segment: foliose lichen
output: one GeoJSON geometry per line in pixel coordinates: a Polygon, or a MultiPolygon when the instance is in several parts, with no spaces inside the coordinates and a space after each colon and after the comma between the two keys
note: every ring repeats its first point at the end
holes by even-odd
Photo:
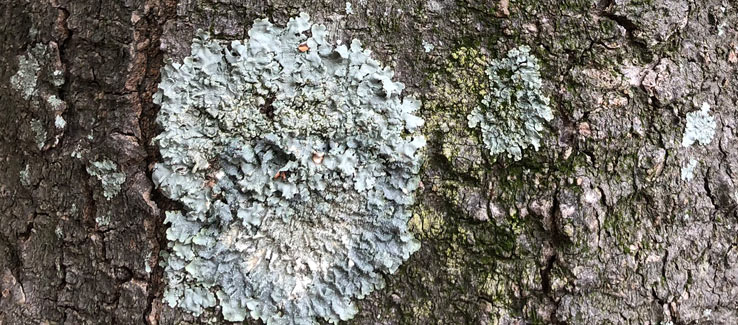
{"type": "Polygon", "coordinates": [[[30,171],[30,167],[27,163],[25,167],[25,168],[19,172],[19,177],[20,181],[23,186],[30,186],[31,184],[30,171]]]}
{"type": "Polygon", "coordinates": [[[34,133],[34,140],[38,149],[42,150],[45,145],[47,134],[45,127],[41,120],[37,119],[32,119],[30,125],[31,129],[34,133]]]}
{"type": "Polygon", "coordinates": [[[18,70],[10,79],[10,83],[13,88],[21,93],[24,99],[29,100],[37,91],[37,78],[38,74],[41,69],[38,58],[41,57],[45,57],[46,49],[44,45],[39,43],[35,47],[31,48],[27,54],[18,57],[18,70]]]}
{"type": "Polygon", "coordinates": [[[100,180],[102,184],[104,197],[109,200],[119,193],[122,185],[126,179],[125,173],[121,172],[117,172],[118,168],[117,164],[107,159],[106,160],[91,162],[89,166],[86,169],[91,176],[94,176],[100,180]]]}
{"type": "Polygon", "coordinates": [[[63,129],[66,125],[66,121],[64,120],[62,116],[57,115],[55,118],[55,127],[59,129],[63,129]]]}
{"type": "Polygon", "coordinates": [[[51,73],[51,77],[50,80],[53,85],[58,88],[65,84],[64,72],[60,70],[55,70],[51,73]]]}
{"type": "Polygon", "coordinates": [[[111,217],[109,214],[104,214],[97,216],[95,219],[96,222],[99,227],[105,227],[109,225],[110,225],[111,217]]]}
{"type": "Polygon", "coordinates": [[[687,181],[691,181],[694,177],[694,172],[698,164],[698,161],[694,159],[690,159],[686,165],[681,168],[681,179],[687,181]]]}
{"type": "Polygon", "coordinates": [[[689,147],[696,142],[698,142],[703,145],[709,145],[715,135],[716,125],[715,119],[711,116],[709,114],[711,106],[708,103],[704,102],[699,111],[687,113],[686,118],[686,128],[683,135],[682,144],[683,147],[689,147]]]}
{"type": "Polygon", "coordinates": [[[469,127],[473,128],[477,127],[481,128],[483,142],[489,150],[491,155],[495,155],[506,152],[508,157],[518,160],[522,159],[522,151],[532,145],[535,150],[539,149],[544,124],[554,118],[549,105],[549,100],[541,91],[542,84],[539,65],[537,58],[531,54],[529,46],[521,46],[510,50],[505,58],[491,61],[487,70],[490,86],[480,105],[475,108],[467,117],[469,127]]]}
{"type": "Polygon", "coordinates": [[[63,109],[64,101],[60,100],[56,95],[50,95],[47,99],[47,103],[55,110],[61,110],[63,109]]]}
{"type": "Polygon", "coordinates": [[[423,40],[422,43],[422,47],[423,47],[425,52],[428,53],[434,50],[435,48],[434,44],[431,43],[426,41],[427,40],[423,40]]]}
{"type": "Polygon", "coordinates": [[[247,315],[270,324],[312,324],[320,317],[332,322],[350,319],[358,312],[352,299],[361,298],[384,285],[382,273],[392,273],[420,247],[407,225],[419,180],[420,155],[425,139],[416,132],[424,121],[414,114],[420,103],[411,97],[400,97],[405,85],[392,81],[393,72],[373,59],[356,39],[349,46],[329,44],[325,25],[313,25],[305,13],[290,20],[285,28],[276,27],[265,20],[257,20],[249,32],[250,39],[225,44],[200,33],[193,41],[191,55],[181,63],[170,63],[162,70],[162,79],[155,99],[162,107],[156,120],[164,129],[155,139],[163,160],[154,166],[153,179],[165,195],[182,203],[185,211],[168,211],[166,217],[169,252],[163,252],[166,282],[164,301],[199,315],[206,308],[219,305],[226,321],[243,321],[247,315]]]}

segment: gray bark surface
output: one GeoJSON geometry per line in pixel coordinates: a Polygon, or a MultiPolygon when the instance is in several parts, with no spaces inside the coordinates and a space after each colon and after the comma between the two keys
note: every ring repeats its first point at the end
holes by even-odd
{"type": "Polygon", "coordinates": [[[151,102],[165,58],[177,60],[188,55],[193,33],[201,28],[222,39],[243,39],[255,18],[267,18],[280,25],[302,11],[328,27],[335,41],[358,38],[408,86],[406,92],[424,100],[421,115],[428,121],[424,131],[429,141],[415,215],[410,224],[423,246],[393,275],[387,276],[387,287],[358,302],[360,312],[351,324],[602,324],[738,324],[738,166],[736,65],[738,61],[738,4],[727,0],[519,0],[481,1],[461,0],[351,1],[354,14],[346,13],[346,1],[226,0],[10,0],[0,3],[0,261],[0,324],[137,324],[222,323],[219,310],[211,310],[197,318],[161,303],[163,269],[157,265],[159,251],[166,248],[163,211],[180,208],[155,190],[150,175],[158,154],[150,139],[159,132],[154,122],[158,107],[151,102]],[[528,45],[541,62],[545,93],[550,97],[555,118],[547,127],[540,151],[527,150],[520,161],[487,155],[477,132],[466,125],[466,115],[479,99],[484,75],[478,63],[500,57],[518,45],[528,45]],[[710,144],[681,145],[688,114],[708,102],[718,128],[710,144]],[[126,179],[112,194],[88,170],[94,162],[111,160],[126,179]],[[690,160],[697,161],[691,180],[681,176],[690,160]],[[58,128],[58,116],[67,124],[58,128]],[[435,45],[426,53],[423,44],[435,45]]]}

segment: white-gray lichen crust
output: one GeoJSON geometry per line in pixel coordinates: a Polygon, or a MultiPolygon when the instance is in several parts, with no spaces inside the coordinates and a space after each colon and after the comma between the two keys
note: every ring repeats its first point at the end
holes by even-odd
{"type": "Polygon", "coordinates": [[[157,120],[164,131],[155,138],[163,158],[153,171],[153,179],[165,195],[184,204],[184,211],[167,212],[169,252],[163,254],[167,285],[164,301],[198,315],[206,308],[219,305],[225,320],[242,321],[247,315],[270,324],[311,324],[321,317],[331,322],[350,319],[358,312],[353,301],[383,286],[383,273],[393,273],[420,245],[407,228],[413,194],[419,184],[420,150],[426,140],[416,132],[424,121],[414,114],[420,103],[410,97],[400,98],[405,85],[392,81],[393,72],[372,59],[357,40],[348,45],[332,46],[327,40],[325,25],[312,25],[306,13],[290,20],[286,28],[275,27],[266,20],[257,20],[249,32],[250,39],[224,44],[201,33],[193,40],[192,53],[182,64],[172,63],[164,67],[156,101],[162,105],[157,120]]]}
{"type": "Polygon", "coordinates": [[[469,127],[480,127],[484,144],[490,151],[491,156],[506,152],[508,157],[518,160],[522,159],[522,151],[532,145],[537,151],[540,146],[541,134],[545,123],[553,119],[553,115],[549,105],[549,99],[543,95],[541,90],[542,82],[537,58],[530,53],[530,48],[526,46],[520,46],[507,52],[507,57],[492,61],[486,71],[489,79],[489,91],[484,97],[481,104],[475,108],[467,117],[469,127]]]}

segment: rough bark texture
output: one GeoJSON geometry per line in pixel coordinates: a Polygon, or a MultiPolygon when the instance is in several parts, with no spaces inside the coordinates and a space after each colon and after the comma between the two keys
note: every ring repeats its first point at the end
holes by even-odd
{"type": "Polygon", "coordinates": [[[252,0],[11,0],[0,3],[0,242],[0,324],[162,324],[219,322],[220,312],[213,309],[198,319],[161,303],[162,269],[156,265],[159,250],[165,247],[163,211],[178,207],[158,194],[149,177],[158,152],[149,142],[157,130],[153,122],[157,109],[151,100],[164,59],[186,57],[194,31],[200,27],[224,39],[243,39],[254,18],[266,17],[279,24],[302,11],[328,26],[337,41],[358,38],[397,73],[396,78],[409,86],[408,91],[425,100],[423,111],[429,143],[423,183],[412,225],[423,246],[396,274],[387,277],[388,286],[359,303],[360,313],[352,322],[360,324],[453,323],[505,324],[542,323],[583,324],[606,323],[665,324],[738,323],[738,218],[738,143],[736,139],[736,82],[738,6],[727,0],[533,0],[467,1],[463,0],[351,1],[354,14],[346,14],[346,1],[252,0]],[[483,63],[525,43],[541,61],[545,88],[555,112],[540,152],[529,150],[520,162],[487,155],[476,132],[466,127],[466,116],[484,89],[483,63]],[[710,145],[681,146],[686,114],[705,102],[711,104],[718,131],[710,145]],[[110,160],[126,177],[119,191],[104,189],[100,179],[87,171],[93,162],[110,160]],[[691,181],[679,176],[692,158],[698,162],[691,181]],[[426,53],[423,42],[436,46],[426,53]],[[67,123],[59,128],[58,115],[67,123]]]}

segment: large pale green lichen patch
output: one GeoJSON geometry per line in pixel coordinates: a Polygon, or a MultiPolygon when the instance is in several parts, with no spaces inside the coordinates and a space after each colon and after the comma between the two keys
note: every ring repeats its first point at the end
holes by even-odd
{"type": "Polygon", "coordinates": [[[153,178],[165,195],[184,204],[184,211],[167,211],[169,252],[165,253],[166,302],[199,316],[208,307],[219,306],[226,321],[242,321],[248,316],[272,324],[312,324],[320,317],[332,323],[352,318],[357,312],[353,299],[360,299],[384,285],[383,274],[392,274],[420,245],[407,228],[420,166],[419,150],[426,142],[417,132],[424,120],[414,115],[420,103],[409,97],[402,98],[403,84],[392,80],[393,72],[370,57],[359,41],[337,46],[328,43],[325,25],[313,25],[305,14],[290,20],[285,28],[276,27],[264,19],[255,22],[246,41],[220,42],[200,33],[193,41],[191,55],[181,63],[169,63],[163,70],[156,101],[163,106],[156,120],[165,131],[154,139],[164,159],[154,167],[153,178]]]}
{"type": "Polygon", "coordinates": [[[549,100],[541,91],[542,84],[538,61],[530,52],[530,48],[526,46],[521,46],[508,51],[506,58],[492,61],[486,71],[489,79],[489,91],[478,106],[468,115],[468,121],[469,127],[481,129],[483,142],[492,155],[504,153],[516,160],[521,160],[523,150],[531,145],[536,151],[540,147],[541,135],[545,123],[553,119],[553,115],[549,105],[549,100]]]}

